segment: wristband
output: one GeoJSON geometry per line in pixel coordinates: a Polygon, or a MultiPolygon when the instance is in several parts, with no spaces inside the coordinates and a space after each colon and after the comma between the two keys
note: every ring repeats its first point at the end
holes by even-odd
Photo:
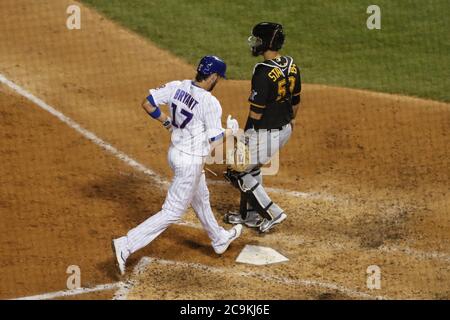
{"type": "Polygon", "coordinates": [[[155,101],[154,100],[153,96],[151,95],[150,94],[147,98],[147,100],[152,106],[157,107],[157,105],[155,101]]]}
{"type": "Polygon", "coordinates": [[[218,135],[214,137],[210,138],[210,142],[213,142],[218,140],[222,138],[223,138],[224,134],[224,132],[223,132],[218,135]]]}
{"type": "Polygon", "coordinates": [[[159,118],[161,114],[161,110],[157,107],[156,108],[152,113],[149,113],[150,116],[155,119],[159,118]]]}

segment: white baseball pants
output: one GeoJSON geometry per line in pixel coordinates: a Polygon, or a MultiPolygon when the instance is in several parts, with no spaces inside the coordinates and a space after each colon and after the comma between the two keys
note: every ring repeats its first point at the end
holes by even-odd
{"type": "Polygon", "coordinates": [[[128,232],[127,236],[128,248],[131,254],[146,246],[168,228],[169,225],[180,221],[187,208],[191,205],[206,232],[211,240],[212,246],[220,245],[227,241],[230,236],[229,232],[220,227],[217,222],[212,211],[209,200],[209,193],[205,178],[205,174],[203,169],[205,157],[190,155],[180,151],[171,145],[168,154],[168,158],[169,164],[174,173],[174,177],[170,186],[164,203],[161,211],[152,216],[136,227],[128,232]]]}

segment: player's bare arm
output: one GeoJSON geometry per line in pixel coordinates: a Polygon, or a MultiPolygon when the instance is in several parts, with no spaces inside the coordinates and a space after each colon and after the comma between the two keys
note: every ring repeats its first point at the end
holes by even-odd
{"type": "Polygon", "coordinates": [[[298,111],[300,106],[300,102],[297,104],[292,106],[293,110],[293,118],[290,123],[291,124],[291,128],[293,132],[295,127],[296,122],[296,118],[297,114],[298,111]]]}

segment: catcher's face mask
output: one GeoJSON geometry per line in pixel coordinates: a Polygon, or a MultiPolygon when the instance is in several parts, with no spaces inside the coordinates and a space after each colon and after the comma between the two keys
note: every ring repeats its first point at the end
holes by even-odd
{"type": "Polygon", "coordinates": [[[258,37],[251,35],[248,39],[248,44],[252,49],[261,45],[262,45],[262,39],[258,37]]]}
{"type": "Polygon", "coordinates": [[[249,46],[252,51],[252,55],[255,57],[259,56],[259,55],[263,54],[264,50],[264,40],[259,37],[252,35],[247,39],[247,41],[249,46]]]}
{"type": "Polygon", "coordinates": [[[258,56],[260,53],[261,55],[261,49],[263,44],[263,40],[260,38],[253,35],[251,35],[248,39],[248,44],[252,52],[253,56],[258,56]]]}

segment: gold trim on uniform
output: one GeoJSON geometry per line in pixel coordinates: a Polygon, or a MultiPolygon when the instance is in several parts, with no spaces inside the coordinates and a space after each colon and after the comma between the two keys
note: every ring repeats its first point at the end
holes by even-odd
{"type": "Polygon", "coordinates": [[[260,120],[262,118],[262,114],[259,114],[251,110],[249,116],[249,117],[253,118],[251,119],[260,120]]]}
{"type": "Polygon", "coordinates": [[[259,105],[252,102],[249,103],[251,104],[249,105],[254,106],[258,108],[266,108],[266,106],[264,105],[259,105]]]}

